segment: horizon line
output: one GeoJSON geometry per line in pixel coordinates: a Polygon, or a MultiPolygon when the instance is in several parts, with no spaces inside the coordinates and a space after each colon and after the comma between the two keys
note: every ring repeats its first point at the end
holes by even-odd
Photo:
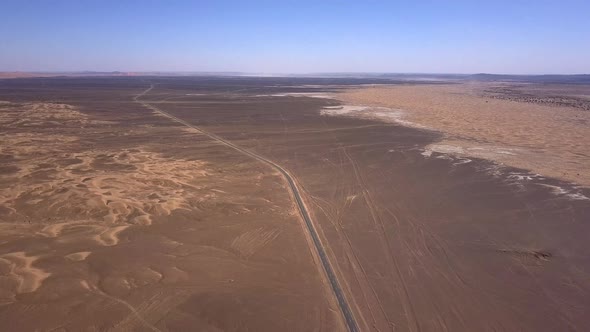
{"type": "Polygon", "coordinates": [[[119,76],[124,75],[153,74],[193,75],[224,75],[247,76],[278,76],[282,75],[289,76],[294,76],[335,75],[408,75],[416,76],[421,75],[441,76],[445,75],[450,76],[481,76],[485,75],[492,76],[590,76],[590,73],[557,73],[516,74],[481,72],[465,73],[443,72],[391,72],[385,71],[381,72],[375,71],[341,71],[319,72],[307,72],[303,73],[291,72],[265,72],[219,71],[179,71],[171,70],[128,71],[118,70],[106,71],[84,70],[62,70],[58,71],[46,70],[27,71],[15,70],[10,71],[2,70],[0,75],[5,74],[87,74],[91,77],[93,74],[112,75],[119,76]]]}

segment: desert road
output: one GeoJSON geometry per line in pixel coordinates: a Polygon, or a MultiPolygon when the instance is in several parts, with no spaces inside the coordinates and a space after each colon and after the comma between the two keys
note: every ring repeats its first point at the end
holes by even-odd
{"type": "Polygon", "coordinates": [[[282,167],[274,162],[260,155],[240,147],[216,135],[202,129],[170,114],[146,102],[140,100],[141,97],[147,94],[154,88],[154,83],[151,86],[132,99],[143,106],[152,110],[157,113],[183,125],[196,130],[214,140],[243,154],[269,165],[279,171],[286,180],[292,193],[298,207],[300,214],[311,237],[316,251],[320,259],[321,263],[335,295],[348,329],[351,332],[358,332],[359,328],[341,287],[337,277],[332,267],[309,214],[301,197],[300,192],[292,175],[282,167]]]}

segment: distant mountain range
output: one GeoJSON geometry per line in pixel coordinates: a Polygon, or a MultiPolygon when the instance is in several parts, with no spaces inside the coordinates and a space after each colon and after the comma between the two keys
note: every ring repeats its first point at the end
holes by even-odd
{"type": "Polygon", "coordinates": [[[263,77],[267,76],[274,77],[310,77],[333,78],[364,78],[403,81],[496,81],[547,83],[590,84],[590,74],[562,75],[518,75],[496,74],[481,73],[473,74],[440,74],[418,73],[354,73],[350,72],[336,73],[281,74],[230,72],[167,72],[163,71],[143,72],[130,72],[114,71],[108,72],[92,71],[70,72],[0,72],[0,79],[15,78],[54,77],[116,77],[139,76],[218,76],[231,77],[256,76],[263,77]]]}
{"type": "MultiPolygon", "coordinates": [[[[409,80],[413,81],[418,80],[447,81],[463,81],[467,80],[480,81],[503,81],[522,82],[555,83],[590,83],[590,74],[558,75],[519,75],[497,74],[480,73],[474,74],[440,74],[418,73],[318,73],[311,76],[324,77],[337,77],[360,78],[378,78],[398,80],[409,80]]],[[[297,76],[310,76],[308,75],[294,75],[297,76]]]]}

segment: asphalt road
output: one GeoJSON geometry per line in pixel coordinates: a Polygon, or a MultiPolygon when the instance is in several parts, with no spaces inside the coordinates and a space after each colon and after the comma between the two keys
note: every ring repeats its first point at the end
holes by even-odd
{"type": "Polygon", "coordinates": [[[355,332],[359,331],[358,326],[338,280],[330,263],[327,255],[316,231],[312,220],[301,197],[300,192],[292,175],[282,167],[274,162],[260,155],[240,147],[216,135],[204,130],[170,114],[146,102],[141,101],[140,98],[150,92],[154,87],[153,83],[149,88],[144,91],[133,98],[134,101],[145,107],[150,109],[159,114],[167,117],[174,121],[196,130],[214,140],[239,152],[271,166],[280,172],[287,181],[294,197],[302,218],[313,241],[314,246],[333,291],[346,323],[347,328],[351,332],[355,332]]]}

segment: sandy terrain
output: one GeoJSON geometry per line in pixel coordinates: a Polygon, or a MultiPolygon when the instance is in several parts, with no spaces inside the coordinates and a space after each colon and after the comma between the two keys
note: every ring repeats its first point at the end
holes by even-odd
{"type": "MultiPolygon", "coordinates": [[[[153,84],[154,88],[140,99],[174,116],[284,166],[295,179],[361,331],[585,331],[590,329],[590,247],[586,238],[590,230],[590,190],[555,178],[469,156],[457,149],[468,139],[408,126],[408,111],[392,114],[390,106],[353,116],[327,116],[326,113],[354,113],[358,107],[346,108],[337,100],[323,98],[352,85],[371,83],[352,79],[236,78],[145,78],[121,79],[40,79],[0,81],[2,125],[0,240],[0,329],[15,331],[48,330],[180,331],[191,330],[220,331],[344,331],[342,317],[312,253],[284,182],[272,169],[146,109],[132,99],[153,84]],[[39,110],[24,117],[17,116],[36,103],[39,110]]],[[[490,91],[460,92],[466,104],[490,91]]],[[[492,154],[512,153],[507,136],[492,154]]],[[[489,103],[520,103],[490,96],[489,103]]],[[[475,148],[493,146],[489,141],[476,142],[475,148]]],[[[533,106],[553,106],[544,101],[533,106]]]]}
{"type": "Polygon", "coordinates": [[[281,177],[270,169],[238,154],[133,102],[132,97],[146,88],[139,82],[138,88],[123,90],[128,100],[119,104],[111,99],[96,100],[91,88],[86,96],[78,90],[62,90],[68,97],[56,102],[30,102],[37,96],[24,96],[0,103],[0,291],[0,329],[9,331],[58,330],[83,331],[106,330],[121,331],[244,330],[271,331],[290,329],[305,331],[316,328],[342,330],[340,316],[307,243],[291,198],[281,177]]]}
{"type": "MultiPolygon", "coordinates": [[[[444,139],[428,147],[426,151],[431,151],[491,159],[508,165],[531,170],[542,175],[568,180],[586,186],[590,186],[590,137],[587,133],[590,122],[590,113],[585,109],[590,103],[584,103],[576,99],[577,104],[567,98],[545,97],[559,94],[556,87],[550,93],[530,85],[515,88],[494,83],[457,84],[459,85],[407,86],[398,86],[355,89],[338,96],[348,103],[374,107],[330,112],[373,118],[386,121],[400,121],[404,124],[427,128],[443,132],[444,139]]],[[[589,88],[564,86],[560,93],[590,93],[589,88]]]]}
{"type": "Polygon", "coordinates": [[[176,116],[280,163],[297,178],[335,266],[362,330],[433,331],[477,331],[486,330],[529,331],[584,330],[590,327],[585,314],[589,307],[588,260],[590,249],[584,236],[589,230],[586,222],[590,213],[590,191],[558,180],[539,176],[525,170],[449,153],[428,152],[432,145],[441,144],[442,134],[400,126],[398,120],[385,122],[371,117],[327,116],[322,113],[344,109],[338,101],[322,98],[336,91],[332,87],[312,88],[292,94],[294,88],[288,84],[262,90],[257,83],[244,82],[218,95],[192,95],[205,93],[202,86],[182,85],[183,91],[176,91],[168,86],[155,89],[151,98],[153,104],[176,116]]]}

